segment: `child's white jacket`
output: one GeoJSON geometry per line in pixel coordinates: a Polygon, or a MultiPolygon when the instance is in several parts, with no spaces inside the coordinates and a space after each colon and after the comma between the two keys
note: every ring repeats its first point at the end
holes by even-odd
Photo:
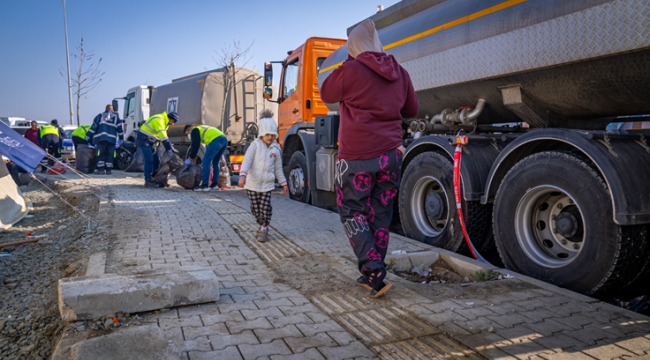
{"type": "Polygon", "coordinates": [[[246,152],[240,171],[240,176],[246,176],[245,189],[257,192],[266,192],[274,190],[274,184],[276,177],[281,186],[286,185],[286,179],[283,173],[281,155],[281,150],[279,144],[275,141],[268,147],[259,137],[252,142],[246,152]]]}

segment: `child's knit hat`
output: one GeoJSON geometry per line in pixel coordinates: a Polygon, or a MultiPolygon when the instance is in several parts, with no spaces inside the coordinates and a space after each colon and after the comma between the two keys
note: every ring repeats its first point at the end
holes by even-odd
{"type": "Polygon", "coordinates": [[[263,109],[259,115],[260,119],[258,124],[259,128],[258,137],[262,137],[269,134],[273,135],[278,136],[277,125],[275,121],[272,117],[274,116],[273,112],[269,109],[263,109]]]}

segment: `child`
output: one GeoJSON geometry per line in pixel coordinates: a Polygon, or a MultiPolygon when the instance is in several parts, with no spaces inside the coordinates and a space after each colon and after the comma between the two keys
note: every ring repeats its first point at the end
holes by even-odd
{"type": "Polygon", "coordinates": [[[275,141],[278,135],[276,122],[272,118],[274,114],[270,109],[260,111],[259,134],[257,139],[251,143],[245,154],[240,173],[239,186],[246,188],[251,205],[251,211],[260,226],[257,232],[257,241],[264,243],[267,239],[268,226],[272,217],[271,192],[275,187],[274,183],[276,178],[284,190],[284,194],[288,193],[287,183],[282,168],[281,154],[279,144],[275,141]]]}

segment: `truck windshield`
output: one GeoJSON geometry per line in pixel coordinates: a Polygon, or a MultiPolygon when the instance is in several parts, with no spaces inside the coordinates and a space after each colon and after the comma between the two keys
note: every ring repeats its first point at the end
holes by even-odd
{"type": "Polygon", "coordinates": [[[285,99],[292,95],[297,88],[298,78],[298,65],[299,59],[297,58],[286,66],[284,74],[283,89],[283,93],[282,97],[285,99]]]}

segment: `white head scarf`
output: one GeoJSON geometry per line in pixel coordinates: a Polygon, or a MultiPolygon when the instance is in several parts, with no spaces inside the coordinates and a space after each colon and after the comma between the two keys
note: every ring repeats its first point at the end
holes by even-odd
{"type": "Polygon", "coordinates": [[[352,30],[348,37],[347,48],[349,55],[355,58],[361,53],[370,51],[373,52],[384,52],[383,47],[380,41],[373,21],[367,18],[352,30]]]}

